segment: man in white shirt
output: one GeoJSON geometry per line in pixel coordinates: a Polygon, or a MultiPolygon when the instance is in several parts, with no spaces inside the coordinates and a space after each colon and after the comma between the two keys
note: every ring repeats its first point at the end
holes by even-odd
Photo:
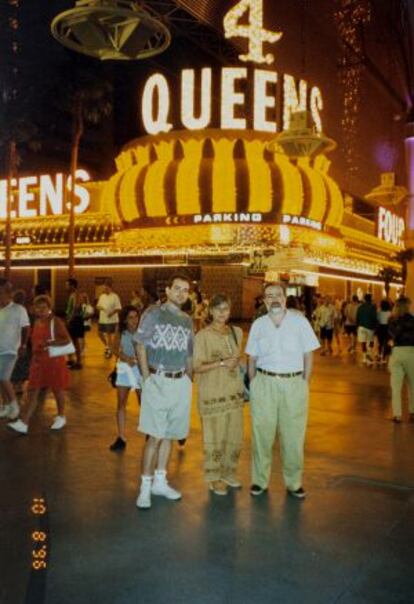
{"type": "Polygon", "coordinates": [[[17,304],[12,301],[12,285],[5,279],[0,279],[0,392],[4,403],[0,408],[0,418],[16,419],[19,414],[19,408],[13,386],[10,380],[13,369],[18,355],[24,353],[26,348],[30,330],[30,322],[26,309],[21,305],[17,304]]]}
{"type": "Polygon", "coordinates": [[[252,462],[252,485],[249,493],[256,496],[266,491],[270,480],[273,445],[277,431],[279,436],[283,475],[288,494],[303,499],[306,495],[302,485],[302,479],[304,456],[304,444],[308,411],[309,382],[312,369],[312,352],[319,347],[319,343],[309,322],[302,314],[286,309],[286,297],[284,287],[279,284],[266,284],[264,291],[264,299],[268,313],[255,321],[251,327],[245,352],[249,355],[250,398],[251,404],[253,457],[252,462]]]}
{"type": "Polygon", "coordinates": [[[116,333],[119,321],[119,313],[122,308],[119,296],[113,291],[111,279],[106,279],[104,285],[103,292],[98,299],[97,308],[99,315],[98,334],[105,347],[105,358],[111,358],[112,354],[114,335],[116,333]]]}

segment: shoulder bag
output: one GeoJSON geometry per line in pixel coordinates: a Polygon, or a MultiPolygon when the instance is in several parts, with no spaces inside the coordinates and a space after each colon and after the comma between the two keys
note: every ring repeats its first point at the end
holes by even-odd
{"type": "MultiPolygon", "coordinates": [[[[72,341],[68,343],[63,345],[57,345],[53,344],[48,346],[48,353],[50,358],[55,358],[57,357],[70,355],[75,353],[75,348],[72,341]]],[[[50,332],[51,340],[54,341],[55,339],[55,319],[52,317],[50,325],[50,332]]]]}

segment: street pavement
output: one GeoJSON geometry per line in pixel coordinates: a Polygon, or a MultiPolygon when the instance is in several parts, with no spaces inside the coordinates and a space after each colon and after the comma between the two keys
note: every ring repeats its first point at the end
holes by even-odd
{"type": "Polygon", "coordinates": [[[48,430],[56,410],[49,396],[34,418],[27,437],[8,432],[3,419],[0,425],[0,604],[171,604],[274,604],[410,604],[414,603],[414,423],[391,423],[389,376],[385,367],[364,368],[358,356],[321,357],[317,353],[312,383],[304,485],[309,497],[303,502],[286,497],[276,448],[270,492],[256,499],[249,495],[251,446],[248,403],[245,409],[245,442],[239,472],[244,487],[222,498],[208,492],[203,476],[200,423],[194,403],[190,438],[182,449],[175,444],[169,471],[170,482],[184,493],[180,503],[155,498],[151,510],[138,510],[135,504],[144,439],[136,430],[138,411],[135,395],[129,398],[128,447],[123,453],[111,453],[108,448],[115,437],[115,392],[106,381],[114,363],[104,359],[96,333],[89,334],[83,371],[73,372],[67,410],[68,426],[59,434],[48,430]]]}

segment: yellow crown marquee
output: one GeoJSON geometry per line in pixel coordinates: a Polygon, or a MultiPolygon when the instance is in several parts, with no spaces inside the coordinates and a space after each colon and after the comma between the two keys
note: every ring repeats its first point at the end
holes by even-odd
{"type": "Polygon", "coordinates": [[[284,155],[270,153],[265,149],[270,137],[253,132],[228,132],[210,130],[202,132],[175,132],[167,135],[144,137],[129,144],[116,160],[118,171],[105,186],[102,196],[102,211],[111,215],[122,227],[117,240],[144,246],[148,243],[143,235],[143,226],[147,232],[153,226],[151,237],[154,242],[158,235],[158,245],[169,243],[191,245],[216,241],[220,244],[220,230],[226,242],[226,227],[248,228],[272,225],[278,233],[283,214],[298,216],[322,223],[328,228],[339,229],[343,214],[343,199],[338,185],[328,174],[329,162],[322,156],[313,161],[307,160],[291,161],[284,155]]]}
{"type": "MultiPolygon", "coordinates": [[[[286,155],[269,153],[266,148],[272,135],[248,131],[205,130],[201,131],[175,131],[168,134],[143,137],[128,144],[116,159],[117,173],[106,182],[84,183],[91,196],[90,206],[86,212],[76,217],[76,241],[78,257],[138,257],[165,254],[219,254],[238,253],[246,256],[254,249],[301,247],[312,265],[334,265],[338,268],[376,274],[383,265],[399,267],[391,258],[399,248],[376,238],[374,222],[354,223],[353,216],[344,211],[344,201],[339,186],[329,174],[329,162],[323,155],[313,159],[290,160],[286,155]]],[[[14,259],[63,258],[67,256],[67,236],[68,214],[12,220],[16,238],[23,236],[29,241],[13,250],[14,259]]]]}

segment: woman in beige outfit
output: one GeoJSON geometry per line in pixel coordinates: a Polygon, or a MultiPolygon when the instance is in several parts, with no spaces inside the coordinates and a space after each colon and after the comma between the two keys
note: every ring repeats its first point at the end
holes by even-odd
{"type": "Polygon", "coordinates": [[[218,495],[226,495],[228,486],[235,488],[242,487],[235,475],[240,454],[243,435],[243,382],[240,370],[240,362],[242,338],[242,329],[227,325],[230,316],[231,306],[229,298],[221,293],[213,296],[209,304],[210,324],[196,334],[194,350],[194,370],[198,387],[198,406],[202,424],[205,461],[205,475],[211,490],[218,495]]]}

